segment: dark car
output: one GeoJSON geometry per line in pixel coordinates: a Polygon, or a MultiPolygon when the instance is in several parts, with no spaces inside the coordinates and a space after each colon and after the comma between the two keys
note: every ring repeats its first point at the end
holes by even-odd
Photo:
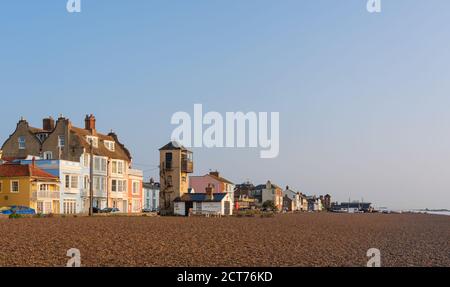
{"type": "Polygon", "coordinates": [[[101,209],[97,208],[98,207],[93,207],[93,213],[101,213],[101,209]]]}
{"type": "Polygon", "coordinates": [[[100,211],[102,213],[118,213],[121,211],[117,208],[105,208],[100,211]]]}

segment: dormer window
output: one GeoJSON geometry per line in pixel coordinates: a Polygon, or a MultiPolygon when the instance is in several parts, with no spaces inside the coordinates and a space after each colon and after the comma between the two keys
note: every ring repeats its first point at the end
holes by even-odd
{"type": "Polygon", "coordinates": [[[114,152],[115,150],[115,142],[111,141],[105,141],[104,143],[106,148],[111,151],[114,152]]]}
{"type": "Polygon", "coordinates": [[[93,136],[86,136],[86,139],[88,143],[93,145],[94,148],[98,148],[98,138],[93,136]]]}

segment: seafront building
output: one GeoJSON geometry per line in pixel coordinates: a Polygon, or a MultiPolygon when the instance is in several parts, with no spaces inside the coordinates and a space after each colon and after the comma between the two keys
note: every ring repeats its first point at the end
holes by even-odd
{"type": "MultiPolygon", "coordinates": [[[[71,213],[74,204],[77,212],[87,212],[90,205],[89,185],[93,184],[93,206],[99,208],[114,207],[125,213],[130,212],[139,212],[142,207],[142,192],[143,172],[131,168],[132,164],[131,153],[119,140],[117,135],[113,132],[104,135],[96,130],[96,118],[92,115],[86,115],[84,128],[75,127],[68,118],[60,116],[56,122],[50,117],[43,119],[42,128],[36,128],[29,125],[23,117],[18,123],[16,129],[9,137],[2,146],[2,157],[8,161],[33,157],[46,160],[59,161],[59,175],[64,188],[64,193],[66,200],[66,206],[71,213]],[[93,178],[86,177],[86,170],[90,170],[92,160],[93,178]],[[75,204],[73,197],[76,193],[78,197],[75,204]],[[66,177],[64,169],[70,168],[66,177]],[[74,162],[73,167],[66,162],[74,162]],[[76,174],[71,175],[70,170],[76,174]]],[[[64,210],[64,202],[61,202],[61,210],[64,210]]]]}
{"type": "Polygon", "coordinates": [[[143,200],[144,208],[145,210],[155,212],[159,210],[160,185],[159,183],[155,183],[153,179],[149,179],[151,180],[148,182],[144,182],[143,185],[143,200]]]}
{"type": "Polygon", "coordinates": [[[0,165],[0,207],[9,206],[24,206],[32,208],[37,212],[43,214],[56,213],[60,213],[60,202],[61,198],[59,188],[59,182],[58,177],[48,173],[40,169],[32,163],[25,165],[8,163],[0,165]]]}

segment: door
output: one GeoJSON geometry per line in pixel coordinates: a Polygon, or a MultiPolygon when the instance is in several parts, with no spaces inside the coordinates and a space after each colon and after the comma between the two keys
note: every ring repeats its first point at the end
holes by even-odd
{"type": "Polygon", "coordinates": [[[123,201],[123,205],[122,212],[124,213],[128,213],[128,205],[126,200],[123,201]]]}
{"type": "Polygon", "coordinates": [[[231,207],[231,203],[229,201],[225,201],[224,204],[224,211],[225,215],[230,215],[231,207]]]}
{"type": "Polygon", "coordinates": [[[189,211],[192,209],[193,209],[193,202],[185,202],[185,215],[187,216],[189,215],[189,211]]]}

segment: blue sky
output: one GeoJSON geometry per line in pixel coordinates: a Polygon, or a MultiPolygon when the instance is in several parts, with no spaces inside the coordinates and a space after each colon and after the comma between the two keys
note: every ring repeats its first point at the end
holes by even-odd
{"type": "Polygon", "coordinates": [[[167,142],[174,127],[170,125],[170,117],[177,111],[193,112],[194,103],[201,103],[206,111],[280,112],[280,156],[275,159],[260,159],[258,149],[195,149],[196,173],[202,174],[216,168],[235,183],[249,179],[255,183],[262,183],[269,179],[282,186],[288,185],[309,194],[331,193],[337,201],[363,198],[381,206],[396,208],[450,208],[450,112],[450,36],[450,2],[446,0],[382,0],[382,14],[368,14],[365,0],[334,1],[330,0],[246,0],[238,1],[200,0],[156,1],[82,0],[82,14],[70,14],[65,11],[66,0],[43,1],[10,0],[0,3],[0,93],[1,101],[0,142],[4,141],[13,130],[20,116],[25,116],[32,125],[39,126],[43,117],[62,113],[81,127],[86,113],[95,113],[99,130],[107,132],[112,128],[132,151],[136,167],[146,170],[146,175],[157,177],[158,148],[167,142]]]}

